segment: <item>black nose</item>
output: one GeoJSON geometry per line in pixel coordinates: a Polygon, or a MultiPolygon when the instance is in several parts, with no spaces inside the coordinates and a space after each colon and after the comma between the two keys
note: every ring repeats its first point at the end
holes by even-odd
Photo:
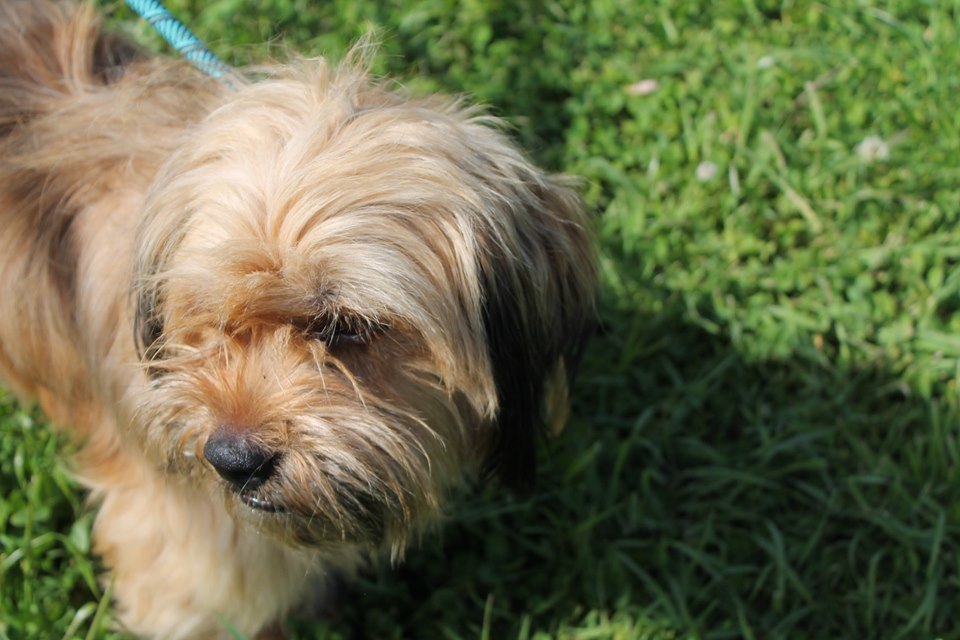
{"type": "Polygon", "coordinates": [[[228,427],[221,427],[211,437],[204,446],[204,455],[208,461],[220,475],[237,489],[253,489],[260,486],[270,478],[275,469],[275,456],[252,442],[248,435],[228,427]]]}

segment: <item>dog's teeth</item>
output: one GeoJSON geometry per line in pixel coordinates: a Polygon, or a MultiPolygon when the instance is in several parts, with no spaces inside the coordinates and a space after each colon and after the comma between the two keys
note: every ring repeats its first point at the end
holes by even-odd
{"type": "Polygon", "coordinates": [[[281,510],[273,502],[248,495],[241,494],[240,498],[247,506],[261,511],[270,512],[276,512],[281,510]]]}

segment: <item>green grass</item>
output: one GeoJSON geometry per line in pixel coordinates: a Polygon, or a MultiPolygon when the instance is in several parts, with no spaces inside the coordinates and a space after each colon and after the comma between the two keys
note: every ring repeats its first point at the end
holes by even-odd
{"type": "MultiPolygon", "coordinates": [[[[377,68],[417,89],[467,92],[515,124],[518,138],[541,164],[584,177],[587,202],[596,210],[603,264],[603,329],[591,346],[576,389],[574,421],[543,453],[538,488],[530,497],[504,495],[489,487],[467,496],[451,512],[450,521],[395,569],[385,567],[354,586],[340,615],[325,624],[294,621],[297,638],[912,638],[957,637],[960,605],[960,236],[960,117],[960,3],[922,1],[824,3],[759,0],[702,3],[602,0],[412,0],[408,1],[180,0],[168,4],[232,63],[261,57],[265,39],[280,39],[306,52],[340,54],[352,39],[376,27],[384,42],[377,68]],[[884,159],[857,152],[872,136],[888,145],[884,159]],[[654,79],[657,88],[644,96],[627,88],[654,79]]],[[[0,431],[0,638],[113,638],[89,554],[89,516],[55,453],[57,442],[36,417],[3,400],[0,431]]],[[[124,24],[153,43],[143,24],[124,24]]]]}

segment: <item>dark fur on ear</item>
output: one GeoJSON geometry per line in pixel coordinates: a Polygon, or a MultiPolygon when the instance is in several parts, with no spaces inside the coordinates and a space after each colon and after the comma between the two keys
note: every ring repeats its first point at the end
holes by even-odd
{"type": "MultiPolygon", "coordinates": [[[[504,485],[518,489],[529,487],[535,473],[537,444],[545,435],[549,395],[556,391],[548,388],[552,383],[569,386],[595,324],[595,305],[597,274],[592,237],[579,197],[571,189],[546,179],[529,186],[539,205],[519,218],[516,231],[521,250],[492,252],[483,265],[484,321],[498,397],[497,429],[485,463],[485,472],[499,478],[504,485]]],[[[565,386],[560,392],[564,404],[567,390],[565,386]]]]}
{"type": "Polygon", "coordinates": [[[164,324],[158,314],[156,292],[152,290],[142,291],[137,294],[134,322],[134,335],[138,355],[143,362],[148,363],[155,359],[159,353],[164,324]]]}

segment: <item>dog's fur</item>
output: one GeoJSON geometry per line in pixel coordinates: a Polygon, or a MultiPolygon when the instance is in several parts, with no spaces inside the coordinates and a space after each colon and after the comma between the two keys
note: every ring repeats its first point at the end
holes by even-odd
{"type": "Polygon", "coordinates": [[[0,0],[0,376],[24,398],[33,399],[81,444],[75,468],[99,506],[94,545],[111,573],[119,618],[137,634],[160,638],[210,638],[222,636],[221,618],[246,635],[261,632],[315,592],[328,569],[348,570],[364,554],[397,553],[438,515],[448,491],[476,473],[498,475],[508,485],[522,484],[532,471],[537,430],[564,419],[568,379],[591,327],[596,269],[588,226],[575,192],[527,163],[489,117],[452,99],[413,98],[370,78],[361,59],[334,66],[322,60],[298,60],[268,69],[257,82],[239,81],[236,92],[179,61],[149,56],[121,38],[105,33],[90,6],[39,0],[0,0]],[[269,471],[259,483],[227,483],[212,466],[208,446],[214,437],[266,455],[269,471]]]}

